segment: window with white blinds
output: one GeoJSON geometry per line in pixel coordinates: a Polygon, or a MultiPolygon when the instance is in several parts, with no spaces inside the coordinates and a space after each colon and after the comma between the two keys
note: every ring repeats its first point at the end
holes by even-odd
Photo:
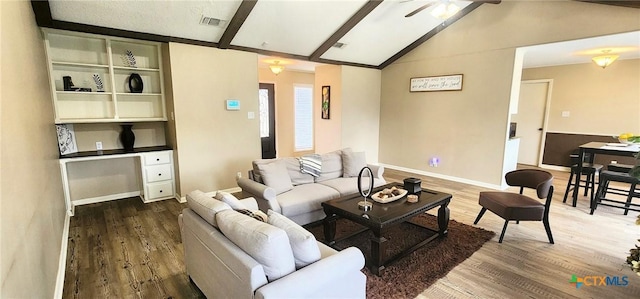
{"type": "Polygon", "coordinates": [[[294,140],[295,147],[295,151],[313,150],[313,89],[311,85],[294,85],[294,111],[295,115],[294,118],[295,142],[294,140]]]}

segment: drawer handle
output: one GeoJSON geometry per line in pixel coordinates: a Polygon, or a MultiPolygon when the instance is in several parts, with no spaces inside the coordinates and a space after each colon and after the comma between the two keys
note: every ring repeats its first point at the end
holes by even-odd
{"type": "Polygon", "coordinates": [[[162,190],[158,191],[161,193],[164,191],[162,190]]]}
{"type": "Polygon", "coordinates": [[[158,159],[157,157],[156,161],[160,161],[159,157],[158,159]]]}
{"type": "Polygon", "coordinates": [[[161,173],[159,173],[158,176],[161,176],[161,173]]]}

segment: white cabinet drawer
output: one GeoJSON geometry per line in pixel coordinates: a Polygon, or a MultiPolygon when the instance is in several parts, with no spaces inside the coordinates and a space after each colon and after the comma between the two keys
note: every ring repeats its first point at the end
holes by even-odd
{"type": "Polygon", "coordinates": [[[145,200],[148,201],[160,198],[169,197],[174,196],[173,185],[173,181],[168,181],[164,182],[150,184],[147,185],[147,192],[145,195],[145,200]]]}
{"type": "Polygon", "coordinates": [[[147,153],[143,156],[145,156],[144,161],[145,159],[145,165],[151,165],[166,164],[171,162],[171,151],[166,151],[164,152],[147,153]]]}
{"type": "Polygon", "coordinates": [[[166,164],[164,165],[151,166],[145,167],[146,181],[148,183],[167,180],[171,180],[172,178],[171,164],[166,164]]]}

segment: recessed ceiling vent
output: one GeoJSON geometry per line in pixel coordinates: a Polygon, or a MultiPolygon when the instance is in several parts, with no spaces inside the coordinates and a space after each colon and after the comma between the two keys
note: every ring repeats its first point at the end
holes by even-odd
{"type": "Polygon", "coordinates": [[[342,49],[348,45],[345,43],[338,42],[336,43],[332,46],[332,47],[340,49],[342,49]]]}
{"type": "Polygon", "coordinates": [[[227,21],[219,19],[211,17],[202,16],[201,21],[200,19],[200,24],[205,25],[223,27],[227,21]]]}

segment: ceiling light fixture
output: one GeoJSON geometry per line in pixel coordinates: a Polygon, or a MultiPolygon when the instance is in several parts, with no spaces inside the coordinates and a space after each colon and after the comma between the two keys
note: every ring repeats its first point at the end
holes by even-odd
{"type": "Polygon", "coordinates": [[[460,7],[456,5],[448,0],[445,0],[437,5],[431,12],[432,16],[437,17],[435,18],[443,19],[445,20],[454,15],[460,11],[460,7]]]}
{"type": "Polygon", "coordinates": [[[608,54],[612,50],[603,50],[604,55],[593,57],[592,59],[596,64],[604,69],[605,68],[613,63],[619,56],[620,55],[616,55],[608,54]]]}
{"type": "Polygon", "coordinates": [[[270,65],[269,67],[274,74],[277,75],[281,73],[284,69],[285,67],[279,64],[280,62],[276,60],[273,65],[270,65]]]}

